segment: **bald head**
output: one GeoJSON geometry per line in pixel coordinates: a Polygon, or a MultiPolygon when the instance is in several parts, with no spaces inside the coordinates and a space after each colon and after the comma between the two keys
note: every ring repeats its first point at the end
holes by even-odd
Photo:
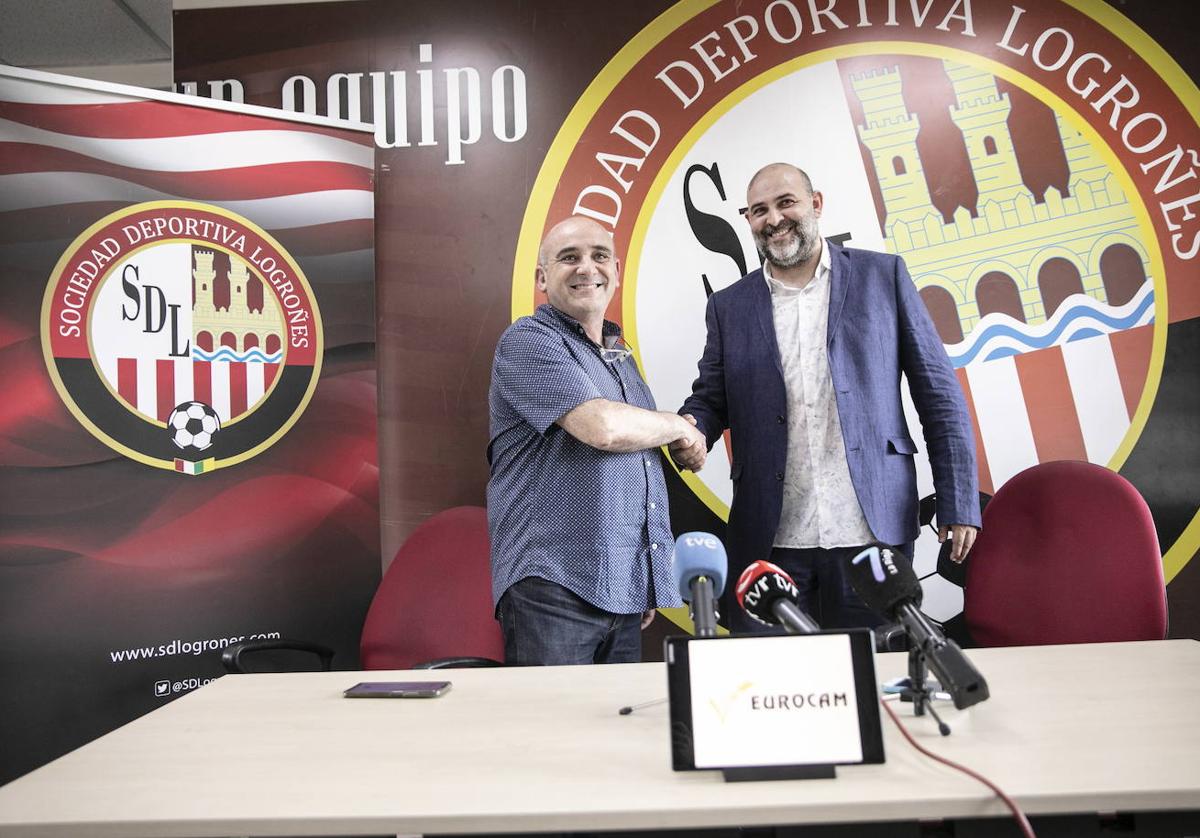
{"type": "Polygon", "coordinates": [[[751,192],[758,181],[765,176],[784,174],[799,178],[799,182],[803,185],[808,196],[813,195],[813,188],[811,180],[805,171],[794,165],[780,162],[767,165],[756,172],[752,177],[747,187],[747,194],[751,192]]]}
{"type": "Polygon", "coordinates": [[[581,216],[572,216],[555,224],[546,234],[539,248],[538,257],[538,266],[542,268],[566,247],[578,248],[582,246],[606,249],[611,255],[614,249],[613,238],[610,232],[595,220],[581,216]]]}

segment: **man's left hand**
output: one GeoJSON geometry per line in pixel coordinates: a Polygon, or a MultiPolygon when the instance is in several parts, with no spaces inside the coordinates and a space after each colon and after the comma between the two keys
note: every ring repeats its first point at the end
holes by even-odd
{"type": "Polygon", "coordinates": [[[648,609],[643,613],[641,623],[641,629],[644,630],[652,623],[656,613],[656,609],[648,609]]]}
{"type": "Polygon", "coordinates": [[[948,537],[952,538],[952,550],[950,556],[951,561],[957,564],[965,560],[976,538],[978,528],[970,525],[952,524],[948,526],[941,526],[938,532],[939,542],[944,543],[948,537]]]}

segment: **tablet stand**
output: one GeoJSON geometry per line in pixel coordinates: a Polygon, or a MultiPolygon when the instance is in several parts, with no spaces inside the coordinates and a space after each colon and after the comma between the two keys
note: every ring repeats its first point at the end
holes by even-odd
{"type": "Polygon", "coordinates": [[[808,779],[836,779],[835,764],[811,764],[809,765],[736,767],[721,769],[725,782],[808,779]]]}

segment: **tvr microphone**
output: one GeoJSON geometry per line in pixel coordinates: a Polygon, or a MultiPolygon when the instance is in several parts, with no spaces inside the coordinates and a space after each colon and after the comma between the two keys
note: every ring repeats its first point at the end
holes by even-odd
{"type": "Polygon", "coordinates": [[[711,534],[700,532],[690,532],[680,535],[676,540],[671,565],[674,580],[684,601],[689,603],[696,637],[715,637],[718,613],[716,601],[723,591],[728,564],[726,552],[720,540],[711,534]]]}
{"type": "Polygon", "coordinates": [[[870,609],[902,624],[909,637],[912,649],[922,657],[959,710],[984,701],[990,696],[986,681],[954,641],[945,637],[919,609],[922,598],[922,589],[909,561],[904,555],[888,547],[872,546],[862,551],[850,561],[848,572],[852,587],[870,609]]]}
{"type": "Polygon", "coordinates": [[[737,602],[754,620],[767,625],[782,625],[789,634],[810,634],[820,630],[819,625],[798,606],[799,592],[789,575],[778,566],[763,560],[758,560],[747,567],[739,577],[735,590],[737,602]]]}

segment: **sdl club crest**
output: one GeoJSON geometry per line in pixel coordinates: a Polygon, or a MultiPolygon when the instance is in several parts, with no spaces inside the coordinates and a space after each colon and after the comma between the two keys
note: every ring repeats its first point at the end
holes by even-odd
{"type": "Polygon", "coordinates": [[[196,475],[244,461],[263,451],[284,435],[304,411],[319,377],[323,344],[319,309],[298,263],[269,235],[246,219],[213,206],[178,200],[137,204],[103,218],[79,236],[65,252],[51,276],[43,302],[42,325],[43,350],[51,378],[68,408],[93,435],[121,454],[148,465],[196,475]]]}

